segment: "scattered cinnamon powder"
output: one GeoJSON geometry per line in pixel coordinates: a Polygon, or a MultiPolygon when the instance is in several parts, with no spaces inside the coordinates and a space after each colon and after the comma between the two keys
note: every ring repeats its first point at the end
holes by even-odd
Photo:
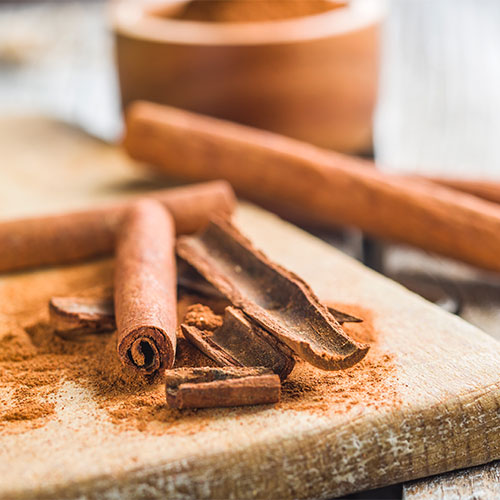
{"type": "MultiPolygon", "coordinates": [[[[112,280],[112,262],[108,260],[67,268],[2,278],[0,285],[0,407],[7,409],[0,414],[0,428],[1,432],[16,433],[42,426],[54,413],[54,397],[63,382],[72,381],[91,390],[98,405],[106,411],[117,430],[133,429],[151,433],[176,433],[181,426],[183,433],[197,432],[219,415],[226,415],[229,409],[197,410],[173,410],[166,406],[163,384],[151,386],[121,365],[116,354],[116,339],[114,334],[95,334],[74,340],[64,340],[55,335],[48,321],[48,299],[54,295],[74,295],[100,297],[110,295],[112,280]]],[[[395,367],[391,356],[380,352],[377,347],[377,334],[373,329],[371,311],[355,306],[332,304],[337,308],[363,318],[363,323],[344,325],[348,333],[361,340],[373,342],[372,347],[366,359],[349,370],[338,372],[324,372],[300,361],[283,387],[281,408],[324,413],[345,411],[356,404],[379,407],[397,402],[398,396],[394,383],[395,367]]],[[[184,339],[179,331],[176,366],[214,366],[213,362],[184,339]]],[[[228,301],[181,293],[178,305],[178,316],[181,320],[192,305],[197,304],[193,310],[199,310],[200,303],[208,305],[218,315],[223,313],[228,301]]],[[[217,324],[217,317],[206,316],[205,323],[211,327],[217,324]]],[[[253,407],[241,411],[254,413],[253,407]]]]}
{"type": "Polygon", "coordinates": [[[346,370],[330,372],[321,371],[301,361],[297,364],[291,376],[284,383],[282,389],[282,400],[281,407],[302,411],[321,412],[346,412],[355,405],[362,404],[366,407],[380,408],[386,406],[398,404],[400,400],[396,383],[397,374],[393,355],[381,352],[377,344],[378,334],[373,325],[374,317],[373,311],[357,305],[328,302],[325,304],[364,320],[360,323],[345,323],[342,328],[351,336],[357,340],[370,343],[371,348],[366,358],[356,365],[346,370]]]}
{"type": "Polygon", "coordinates": [[[255,22],[279,20],[314,15],[345,6],[346,2],[333,2],[326,0],[190,0],[180,10],[170,17],[175,19],[182,20],[212,22],[255,22]]]}
{"type": "Polygon", "coordinates": [[[205,307],[213,312],[207,317],[212,319],[209,321],[218,321],[212,317],[212,314],[214,314],[222,317],[224,313],[225,308],[230,305],[230,302],[226,299],[222,297],[207,297],[205,296],[201,297],[198,295],[185,292],[179,293],[178,304],[178,317],[182,320],[191,308],[197,305],[203,307],[205,307]]]}
{"type": "Polygon", "coordinates": [[[188,308],[183,320],[183,322],[195,327],[203,331],[213,331],[222,326],[223,322],[222,316],[216,314],[208,307],[202,304],[194,304],[188,308]]]}
{"type": "Polygon", "coordinates": [[[345,323],[341,326],[348,334],[356,340],[361,342],[372,343],[378,339],[373,325],[374,317],[373,311],[367,308],[357,305],[326,301],[325,306],[332,307],[343,312],[354,316],[363,320],[361,323],[345,323]]]}

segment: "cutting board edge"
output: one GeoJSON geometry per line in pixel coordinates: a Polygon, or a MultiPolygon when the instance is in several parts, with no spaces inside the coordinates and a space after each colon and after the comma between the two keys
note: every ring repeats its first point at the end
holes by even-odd
{"type": "Polygon", "coordinates": [[[327,498],[384,486],[487,463],[500,458],[500,437],[498,415],[500,404],[500,382],[493,386],[471,392],[431,406],[407,412],[405,407],[373,414],[373,418],[366,419],[363,429],[354,427],[355,419],[349,425],[328,427],[304,433],[300,441],[295,436],[287,439],[278,447],[279,453],[269,456],[270,443],[258,443],[244,450],[245,462],[233,460],[241,456],[242,450],[207,455],[198,460],[172,461],[107,477],[94,477],[65,486],[20,492],[10,491],[0,495],[0,500],[23,500],[35,497],[39,499],[114,498],[135,498],[147,489],[152,498],[263,498],[272,496],[282,498],[327,498]],[[408,463],[401,461],[395,453],[392,457],[384,446],[394,449],[402,446],[413,451],[404,456],[408,463]],[[403,434],[394,436],[392,429],[402,429],[409,420],[418,420],[417,432],[410,425],[403,434]],[[359,443],[368,439],[369,445],[349,450],[346,443],[359,443]],[[455,458],[444,462],[438,458],[450,456],[451,449],[455,458]],[[252,477],[254,489],[241,479],[252,477]],[[474,409],[468,413],[462,410],[466,405],[474,409]],[[273,482],[269,483],[269,469],[272,469],[273,482]],[[387,426],[387,413],[393,422],[387,426]],[[338,479],[343,476],[352,478],[343,481],[338,479]],[[364,469],[364,476],[355,473],[364,469]],[[434,455],[435,460],[423,459],[434,455]],[[363,455],[369,458],[359,462],[363,455]],[[343,457],[349,457],[347,466],[343,457]],[[454,412],[457,406],[463,411],[454,412]],[[461,427],[465,419],[467,427],[461,427]],[[458,426],[462,432],[455,433],[458,426]],[[472,447],[478,448],[471,454],[472,447]]]}

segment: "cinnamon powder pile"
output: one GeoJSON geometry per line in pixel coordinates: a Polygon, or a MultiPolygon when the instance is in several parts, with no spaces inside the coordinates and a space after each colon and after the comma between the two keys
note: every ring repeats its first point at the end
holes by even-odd
{"type": "MultiPolygon", "coordinates": [[[[226,409],[200,410],[174,410],[166,406],[163,384],[151,386],[121,365],[116,354],[116,339],[114,334],[96,334],[72,341],[64,340],[55,335],[48,322],[47,302],[52,295],[73,295],[101,297],[110,295],[113,270],[110,260],[56,271],[50,271],[4,279],[0,287],[0,405],[6,409],[0,416],[0,431],[14,433],[42,426],[54,413],[53,397],[64,382],[69,381],[82,385],[91,391],[99,407],[106,411],[117,430],[134,429],[151,433],[176,432],[174,422],[182,420],[184,432],[187,427],[193,432],[198,432],[215,416],[230,411],[226,409]]],[[[372,348],[366,359],[349,370],[334,372],[320,371],[300,361],[283,386],[282,401],[277,407],[317,413],[343,412],[356,405],[380,407],[397,403],[398,397],[394,382],[395,366],[390,356],[379,352],[377,346],[377,333],[373,328],[371,312],[362,308],[335,304],[339,308],[364,319],[364,323],[344,325],[347,332],[360,340],[372,342],[372,348]]],[[[213,362],[180,336],[178,340],[176,366],[214,366],[213,362]]],[[[227,302],[221,299],[209,299],[181,292],[179,296],[178,315],[182,319],[190,306],[200,302],[209,306],[217,314],[222,314],[227,302]]],[[[212,328],[217,318],[207,316],[206,321],[212,328]]],[[[238,409],[243,412],[255,411],[251,409],[238,409]]]]}
{"type": "Polygon", "coordinates": [[[272,21],[314,15],[345,6],[345,2],[332,3],[326,0],[191,0],[184,5],[180,11],[169,17],[179,20],[214,22],[253,22],[272,21]]]}

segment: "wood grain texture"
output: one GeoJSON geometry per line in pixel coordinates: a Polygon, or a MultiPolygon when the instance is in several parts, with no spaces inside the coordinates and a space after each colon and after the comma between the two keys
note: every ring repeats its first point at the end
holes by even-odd
{"type": "MultiPolygon", "coordinates": [[[[54,395],[55,413],[38,428],[3,435],[0,451],[0,498],[135,498],[142,495],[151,498],[325,498],[483,463],[500,458],[499,405],[500,344],[476,328],[430,304],[300,230],[253,206],[241,205],[235,222],[268,255],[306,280],[322,300],[364,307],[362,317],[373,324],[376,334],[362,371],[354,367],[346,379],[298,363],[288,381],[314,380],[317,388],[296,398],[285,398],[274,408],[259,409],[207,410],[197,416],[200,425],[193,427],[193,419],[186,416],[169,422],[156,422],[158,432],[117,427],[86,386],[70,381],[61,384],[54,395]],[[378,370],[380,366],[392,367],[388,372],[378,370]]],[[[0,277],[0,325],[4,328],[24,326],[25,306],[12,299],[20,289],[31,293],[30,310],[42,310],[51,296],[65,294],[79,283],[79,273],[90,272],[104,280],[106,262],[0,277]],[[66,279],[63,290],[60,279],[66,279]]],[[[80,191],[79,175],[70,162],[67,167],[68,186],[64,198],[80,191]]],[[[95,155],[88,168],[96,175],[95,192],[104,187],[97,178],[103,164],[95,155]]],[[[49,187],[39,186],[39,207],[51,192],[49,187]]],[[[23,183],[10,182],[10,188],[21,196],[23,183]]],[[[8,387],[1,382],[0,396],[9,402],[8,387]]],[[[27,209],[20,205],[11,207],[11,213],[27,209]]],[[[10,163],[20,162],[19,157],[11,157],[10,163]]],[[[57,134],[59,147],[64,135],[57,134]]]]}
{"type": "Polygon", "coordinates": [[[500,498],[500,462],[494,462],[485,466],[472,468],[446,474],[429,479],[412,483],[405,486],[403,490],[403,500],[494,500],[500,498]]]}
{"type": "Polygon", "coordinates": [[[497,131],[500,126],[500,103],[497,90],[500,86],[500,67],[498,63],[498,53],[500,49],[500,4],[495,0],[472,2],[468,0],[410,0],[404,1],[392,0],[385,25],[382,50],[380,88],[375,124],[375,150],[379,168],[393,172],[474,180],[500,180],[500,160],[497,131]]]}

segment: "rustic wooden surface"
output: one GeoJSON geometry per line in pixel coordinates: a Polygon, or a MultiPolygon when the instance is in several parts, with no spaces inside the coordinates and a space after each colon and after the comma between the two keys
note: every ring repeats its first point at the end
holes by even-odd
{"type": "MultiPolygon", "coordinates": [[[[187,496],[196,497],[244,497],[317,498],[337,495],[484,463],[500,457],[498,403],[500,396],[500,344],[462,320],[443,311],[366,268],[322,242],[264,212],[243,204],[235,220],[266,253],[307,280],[323,300],[359,305],[371,311],[378,337],[367,360],[388,355],[395,370],[381,377],[382,395],[369,396],[349,406],[328,392],[304,409],[299,399],[286,407],[228,410],[213,420],[207,410],[203,428],[194,433],[188,421],[171,422],[164,435],[150,435],[146,432],[114,429],[104,411],[96,406],[91,392],[75,383],[62,384],[56,396],[56,414],[40,428],[3,437],[0,453],[0,498],[101,496],[107,499],[120,494],[126,499],[147,492],[151,498],[187,496]]],[[[121,195],[123,183],[110,182],[107,162],[116,170],[115,177],[141,182],[131,165],[117,151],[61,127],[47,124],[46,133],[36,148],[37,162],[21,153],[4,157],[22,175],[3,175],[3,188],[10,193],[9,215],[56,208],[121,195]],[[29,186],[32,171],[37,171],[37,189],[30,192],[29,186]],[[52,190],[55,181],[65,189],[52,190]]],[[[33,307],[45,307],[52,277],[76,272],[70,267],[2,277],[0,285],[3,324],[17,308],[6,293],[18,287],[33,290],[33,307]],[[44,282],[42,292],[34,284],[44,282]]],[[[0,126],[1,147],[14,143],[27,144],[32,121],[24,121],[15,129],[9,121],[0,126]]],[[[325,374],[312,369],[311,377],[321,377],[325,374]]]]}
{"type": "Polygon", "coordinates": [[[495,462],[485,466],[477,467],[447,474],[441,475],[434,478],[412,483],[405,486],[403,492],[403,500],[495,500],[500,498],[500,462],[495,462]]]}
{"type": "MultiPolygon", "coordinates": [[[[497,110],[498,65],[489,63],[496,60],[498,3],[494,0],[484,0],[478,3],[461,0],[459,9],[456,0],[441,0],[438,5],[430,1],[399,2],[391,1],[391,15],[386,38],[383,77],[380,87],[382,98],[379,109],[377,154],[379,160],[393,168],[403,165],[407,171],[415,171],[415,166],[424,166],[423,172],[436,175],[434,166],[443,166],[455,176],[457,166],[472,174],[487,172],[497,164],[498,154],[496,131],[499,114],[497,110]],[[487,19],[486,23],[477,21],[478,16],[487,19]],[[467,38],[466,51],[463,44],[458,42],[467,38]],[[473,69],[464,73],[465,66],[473,69]]],[[[100,136],[115,138],[120,128],[119,107],[112,65],[111,40],[105,31],[104,3],[56,2],[20,6],[10,3],[1,11],[0,28],[0,109],[4,112],[42,110],[83,125],[100,136]]],[[[403,273],[417,275],[427,285],[457,289],[463,302],[461,316],[500,339],[500,288],[498,278],[455,269],[455,264],[393,248],[385,260],[389,272],[397,278],[403,273]]],[[[20,174],[10,167],[1,169],[0,195],[0,214],[7,215],[15,210],[9,200],[17,196],[3,180],[30,176],[22,203],[14,212],[30,213],[40,203],[40,193],[44,199],[44,211],[49,212],[66,205],[81,206],[90,200],[147,187],[148,183],[128,172],[122,182],[110,180],[110,191],[92,190],[81,176],[81,191],[73,193],[73,200],[61,199],[64,182],[58,182],[58,151],[53,151],[53,177],[49,179],[36,169],[37,154],[35,141],[22,155],[32,157],[33,169],[29,174],[20,174]],[[45,188],[42,195],[36,188],[37,182],[45,188]],[[114,190],[119,183],[123,190],[114,190]],[[54,195],[46,197],[48,189],[54,195]]],[[[400,491],[390,489],[375,493],[373,498],[400,498],[400,491]]],[[[1,142],[2,154],[8,141],[1,142]]],[[[32,137],[41,137],[38,129],[32,137]]],[[[116,171],[109,176],[122,176],[116,171]]]]}

